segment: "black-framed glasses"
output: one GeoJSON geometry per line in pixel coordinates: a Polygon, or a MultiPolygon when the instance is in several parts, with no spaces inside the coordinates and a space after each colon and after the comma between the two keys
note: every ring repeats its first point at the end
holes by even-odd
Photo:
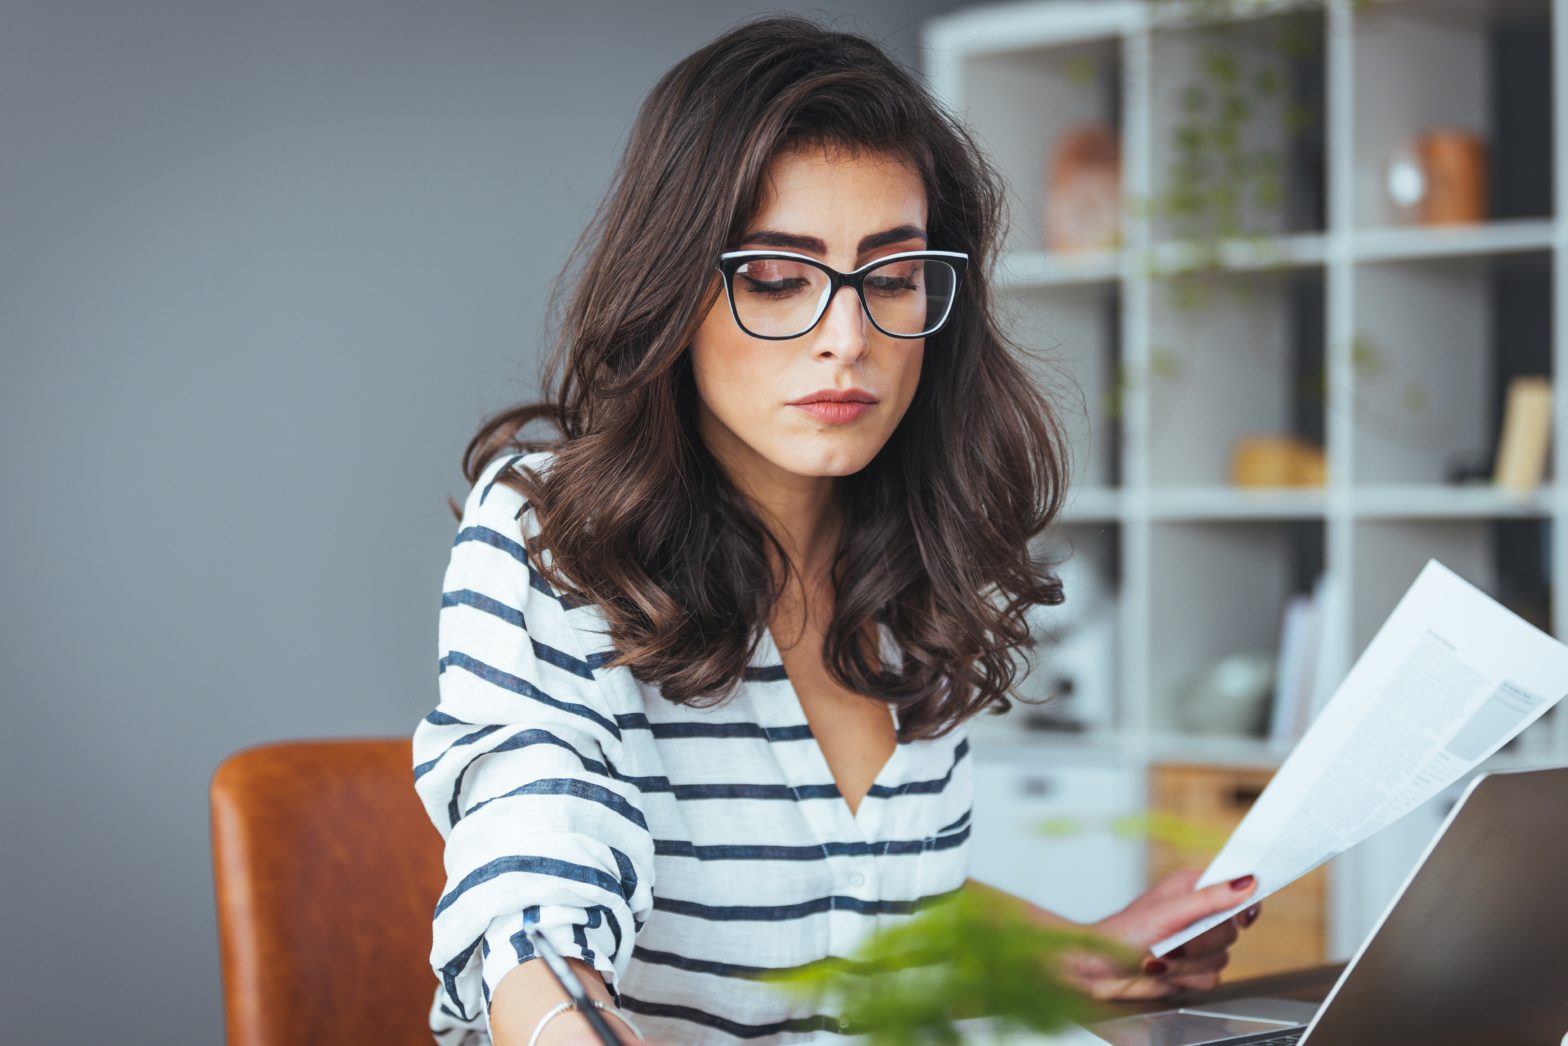
{"type": "Polygon", "coordinates": [[[808,255],[776,250],[740,250],[721,253],[718,263],[733,316],[740,329],[754,337],[778,341],[803,336],[816,326],[836,292],[846,284],[854,289],[867,316],[880,332],[896,338],[922,338],[939,331],[949,318],[969,256],[962,252],[932,250],[904,251],[878,258],[851,272],[841,272],[808,255]]]}

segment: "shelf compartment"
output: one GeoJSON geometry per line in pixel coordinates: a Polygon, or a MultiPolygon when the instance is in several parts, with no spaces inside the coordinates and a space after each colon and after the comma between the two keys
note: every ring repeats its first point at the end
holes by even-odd
{"type": "MultiPolygon", "coordinates": [[[[1024,354],[1023,364],[1054,406],[1068,442],[1071,472],[1068,482],[1069,504],[1079,501],[1075,492],[1109,492],[1121,483],[1122,402],[1119,389],[1122,294],[1119,285],[1079,285],[1012,291],[998,298],[1005,329],[1024,354]]],[[[1108,493],[1090,493],[1085,508],[1104,510],[1108,493]]]]}
{"type": "Polygon", "coordinates": [[[1123,705],[1118,667],[1120,663],[1122,531],[1116,524],[1058,524],[1036,538],[1033,547],[1037,561],[1047,566],[1062,582],[1064,601],[1056,606],[1032,608],[1029,618],[1036,648],[1023,665],[1012,692],[1020,698],[1008,718],[1015,733],[1078,731],[1102,734],[1116,728],[1121,719],[1116,710],[1123,705]]]}
{"type": "Polygon", "coordinates": [[[1012,220],[1003,245],[1009,253],[1043,251],[1046,183],[1052,149],[1062,135],[1083,124],[1104,124],[1120,139],[1122,124],[1122,44],[1118,37],[1107,37],[1021,50],[990,52],[969,57],[954,75],[959,113],[975,133],[1008,184],[1012,220]]]}
{"type": "Polygon", "coordinates": [[[1059,4],[1052,0],[1044,0],[1045,7],[1034,2],[968,7],[926,21],[923,33],[930,64],[939,72],[945,69],[953,53],[961,55],[963,61],[975,61],[985,56],[1035,51],[1065,43],[1072,44],[1088,39],[1116,37],[1142,26],[1147,20],[1147,0],[1095,0],[1091,3],[1059,4]]]}
{"type": "Polygon", "coordinates": [[[1297,9],[1235,19],[1164,22],[1151,39],[1149,79],[1152,235],[1153,241],[1214,240],[1263,233],[1321,232],[1326,227],[1324,14],[1321,10],[1297,9]],[[1217,190],[1223,184],[1242,188],[1228,197],[1217,190]]]}
{"type": "MultiPolygon", "coordinates": [[[[1553,254],[1545,250],[1514,254],[1365,263],[1354,267],[1354,332],[1351,350],[1354,396],[1352,480],[1356,485],[1443,484],[1475,474],[1491,476],[1509,380],[1518,375],[1551,376],[1553,254]]],[[[1552,463],[1549,452],[1543,482],[1550,482],[1552,463]]]]}
{"type": "Polygon", "coordinates": [[[1283,611],[1291,594],[1309,591],[1325,563],[1325,526],[1321,520],[1226,522],[1157,522],[1150,528],[1149,685],[1151,731],[1167,754],[1179,752],[1177,738],[1191,737],[1262,755],[1270,701],[1266,694],[1261,706],[1237,706],[1233,714],[1212,703],[1193,711],[1187,702],[1188,683],[1224,658],[1234,654],[1260,654],[1272,658],[1277,654],[1283,611]]]}
{"type": "Polygon", "coordinates": [[[1191,275],[1157,280],[1151,286],[1151,341],[1147,373],[1130,377],[1147,381],[1150,409],[1147,451],[1152,488],[1227,487],[1231,485],[1231,462],[1238,438],[1251,435],[1294,436],[1324,447],[1324,272],[1319,267],[1289,270],[1191,275]]]}
{"type": "Polygon", "coordinates": [[[1457,128],[1478,133],[1486,143],[1485,217],[1495,219],[1551,216],[1553,179],[1551,49],[1551,0],[1425,0],[1410,2],[1384,1],[1362,7],[1353,15],[1352,55],[1354,188],[1354,224],[1365,228],[1404,225],[1416,220],[1393,203],[1387,191],[1387,168],[1395,153],[1428,128],[1457,128]]]}
{"type": "Polygon", "coordinates": [[[1527,519],[1496,520],[1488,519],[1431,520],[1358,520],[1353,527],[1354,582],[1351,615],[1352,658],[1357,658],[1430,557],[1438,559],[1456,573],[1543,631],[1552,632],[1548,565],[1550,521],[1527,519]]]}

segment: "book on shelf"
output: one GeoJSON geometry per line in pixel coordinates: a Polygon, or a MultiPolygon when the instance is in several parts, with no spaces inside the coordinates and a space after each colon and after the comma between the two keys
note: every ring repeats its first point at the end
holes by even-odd
{"type": "Polygon", "coordinates": [[[1543,479],[1550,442],[1552,403],[1550,379],[1539,376],[1516,376],[1509,383],[1494,468],[1494,485],[1511,490],[1529,491],[1538,487],[1543,479]]]}
{"type": "Polygon", "coordinates": [[[1301,738],[1332,696],[1338,682],[1332,673],[1333,667],[1347,662],[1348,634],[1338,623],[1344,619],[1340,616],[1339,599],[1341,595],[1340,576],[1328,571],[1319,577],[1314,588],[1314,597],[1318,610],[1316,641],[1316,655],[1313,667],[1313,676],[1307,689],[1308,699],[1302,710],[1304,714],[1298,716],[1295,739],[1301,738]]]}
{"type": "Polygon", "coordinates": [[[1288,746],[1304,734],[1326,696],[1323,667],[1330,630],[1324,626],[1329,611],[1332,585],[1328,572],[1318,575],[1310,592],[1291,594],[1282,614],[1276,676],[1269,719],[1269,741],[1275,746],[1288,746]]]}
{"type": "Polygon", "coordinates": [[[1311,595],[1303,593],[1293,593],[1288,599],[1283,611],[1269,724],[1269,740],[1276,745],[1288,741],[1294,731],[1297,705],[1300,699],[1301,664],[1303,660],[1308,618],[1312,612],[1311,595]]]}

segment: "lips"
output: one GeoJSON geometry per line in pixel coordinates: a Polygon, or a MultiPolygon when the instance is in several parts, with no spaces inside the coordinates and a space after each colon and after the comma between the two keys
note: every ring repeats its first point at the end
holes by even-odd
{"type": "Polygon", "coordinates": [[[861,401],[840,401],[819,400],[792,404],[797,408],[810,414],[822,421],[832,424],[838,424],[850,422],[863,415],[871,409],[872,403],[861,401]]]}
{"type": "Polygon", "coordinates": [[[840,424],[852,421],[866,413],[878,401],[876,397],[858,386],[845,389],[823,388],[792,401],[788,404],[830,424],[840,424]]]}
{"type": "Polygon", "coordinates": [[[789,402],[790,405],[802,406],[813,403],[856,403],[871,404],[877,402],[877,398],[865,390],[859,388],[841,389],[822,389],[789,402]]]}

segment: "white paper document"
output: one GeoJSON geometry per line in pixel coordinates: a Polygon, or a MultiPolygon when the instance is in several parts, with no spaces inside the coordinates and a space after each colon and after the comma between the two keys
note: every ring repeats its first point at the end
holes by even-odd
{"type": "Polygon", "coordinates": [[[1568,690],[1568,646],[1534,627],[1434,559],[1426,564],[1194,888],[1255,874],[1259,888],[1232,908],[1197,922],[1152,946],[1153,955],[1161,956],[1285,886],[1425,802],[1487,758],[1555,704],[1568,690]]]}

